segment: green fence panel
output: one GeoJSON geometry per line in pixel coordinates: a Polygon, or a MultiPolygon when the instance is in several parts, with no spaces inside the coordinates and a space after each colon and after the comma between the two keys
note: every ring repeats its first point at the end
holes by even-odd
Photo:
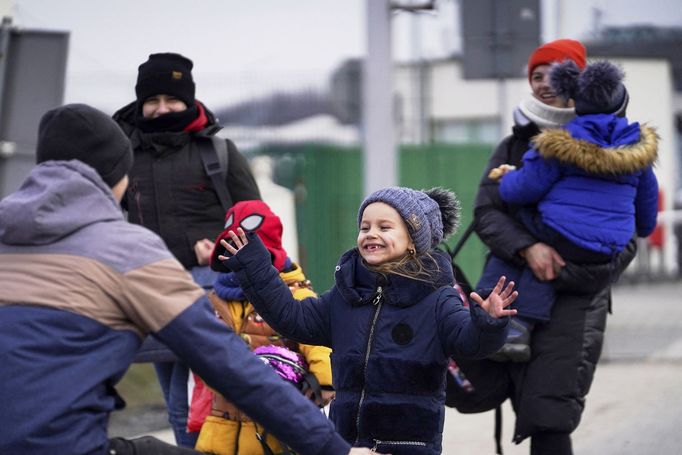
{"type": "MultiPolygon", "coordinates": [[[[323,291],[333,286],[334,269],[341,253],[355,246],[357,234],[357,210],[363,196],[362,155],[360,147],[348,147],[323,144],[307,144],[291,146],[268,146],[259,150],[254,154],[267,154],[275,159],[274,181],[294,191],[296,196],[297,220],[300,262],[317,291],[323,291]]],[[[491,150],[489,145],[465,145],[435,144],[437,145],[400,147],[399,156],[399,184],[417,189],[441,186],[455,192],[462,205],[462,219],[459,232],[447,242],[453,246],[472,219],[473,202],[480,178],[491,150]]],[[[457,261],[470,281],[475,284],[483,265],[485,248],[474,234],[467,242],[457,257],[457,261]]]]}
{"type": "MultiPolygon", "coordinates": [[[[438,186],[454,191],[461,204],[461,216],[460,229],[446,242],[453,247],[472,220],[474,201],[479,182],[491,152],[491,145],[469,144],[435,144],[424,146],[405,146],[401,148],[399,181],[402,185],[414,188],[427,188],[438,186]]],[[[483,266],[486,249],[475,234],[470,236],[457,256],[456,261],[473,286],[478,279],[483,266]]]]}

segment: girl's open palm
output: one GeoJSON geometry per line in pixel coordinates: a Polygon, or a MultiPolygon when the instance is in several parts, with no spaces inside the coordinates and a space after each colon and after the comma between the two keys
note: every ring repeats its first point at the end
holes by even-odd
{"type": "Polygon", "coordinates": [[[478,293],[474,292],[470,293],[470,298],[477,303],[494,318],[499,318],[505,316],[514,316],[518,311],[514,309],[505,309],[518,297],[518,292],[513,290],[514,282],[510,281],[505,288],[506,277],[501,276],[493,290],[485,301],[478,293]]]}
{"type": "MultiPolygon", "coordinates": [[[[221,245],[233,256],[237,254],[247,243],[248,245],[248,240],[245,233],[240,226],[237,230],[238,235],[233,231],[229,230],[228,234],[230,237],[233,244],[232,244],[224,239],[220,240],[221,245]]],[[[229,259],[229,256],[219,255],[218,258],[221,261],[225,261],[229,259]]]]}

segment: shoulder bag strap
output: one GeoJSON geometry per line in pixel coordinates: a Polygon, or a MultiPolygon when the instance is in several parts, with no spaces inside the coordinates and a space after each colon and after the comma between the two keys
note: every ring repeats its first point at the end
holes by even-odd
{"type": "Polygon", "coordinates": [[[223,208],[225,212],[233,205],[226,183],[227,168],[228,164],[227,159],[227,146],[225,140],[218,137],[212,136],[210,140],[201,138],[197,141],[206,174],[209,176],[223,208]]]}

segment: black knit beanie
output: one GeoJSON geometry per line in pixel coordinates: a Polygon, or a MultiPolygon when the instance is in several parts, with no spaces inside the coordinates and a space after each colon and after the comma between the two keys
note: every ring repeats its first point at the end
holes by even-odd
{"type": "Polygon", "coordinates": [[[624,116],[629,100],[628,92],[623,84],[624,74],[621,68],[606,60],[591,62],[581,71],[574,62],[566,61],[552,65],[549,75],[551,85],[558,95],[566,99],[573,99],[575,103],[575,111],[577,115],[600,114],[611,114],[624,116]]]}
{"type": "Polygon", "coordinates": [[[174,53],[159,53],[150,55],[148,60],[138,67],[138,76],[135,88],[137,101],[140,106],[150,97],[161,94],[171,95],[181,100],[189,107],[194,106],[195,94],[195,86],[191,72],[193,65],[191,60],[181,55],[174,53]]]}
{"type": "Polygon", "coordinates": [[[111,117],[96,109],[84,104],[70,104],[49,111],[44,114],[39,124],[36,162],[39,163],[50,160],[79,160],[95,169],[109,187],[113,187],[131,170],[133,162],[133,153],[129,139],[111,117]]]}

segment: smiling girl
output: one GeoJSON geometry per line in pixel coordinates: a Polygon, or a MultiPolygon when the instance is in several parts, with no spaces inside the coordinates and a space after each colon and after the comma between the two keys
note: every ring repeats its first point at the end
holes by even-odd
{"type": "Polygon", "coordinates": [[[451,355],[482,358],[494,352],[504,343],[509,317],[516,312],[505,308],[517,298],[512,284],[501,277],[487,297],[472,292],[470,309],[465,307],[454,287],[453,273],[449,258],[434,248],[454,231],[458,223],[459,207],[453,193],[439,188],[421,192],[399,186],[377,191],[364,200],[359,209],[357,246],[341,256],[335,271],[336,285],[318,298],[310,298],[298,303],[272,267],[269,254],[259,238],[240,229],[230,233],[231,243],[222,239],[216,247],[226,251],[219,257],[236,275],[244,292],[263,318],[281,334],[303,343],[332,347],[332,375],[336,398],[332,403],[330,416],[340,434],[353,445],[396,455],[431,455],[440,453],[444,418],[445,378],[448,359],[451,355]]]}

